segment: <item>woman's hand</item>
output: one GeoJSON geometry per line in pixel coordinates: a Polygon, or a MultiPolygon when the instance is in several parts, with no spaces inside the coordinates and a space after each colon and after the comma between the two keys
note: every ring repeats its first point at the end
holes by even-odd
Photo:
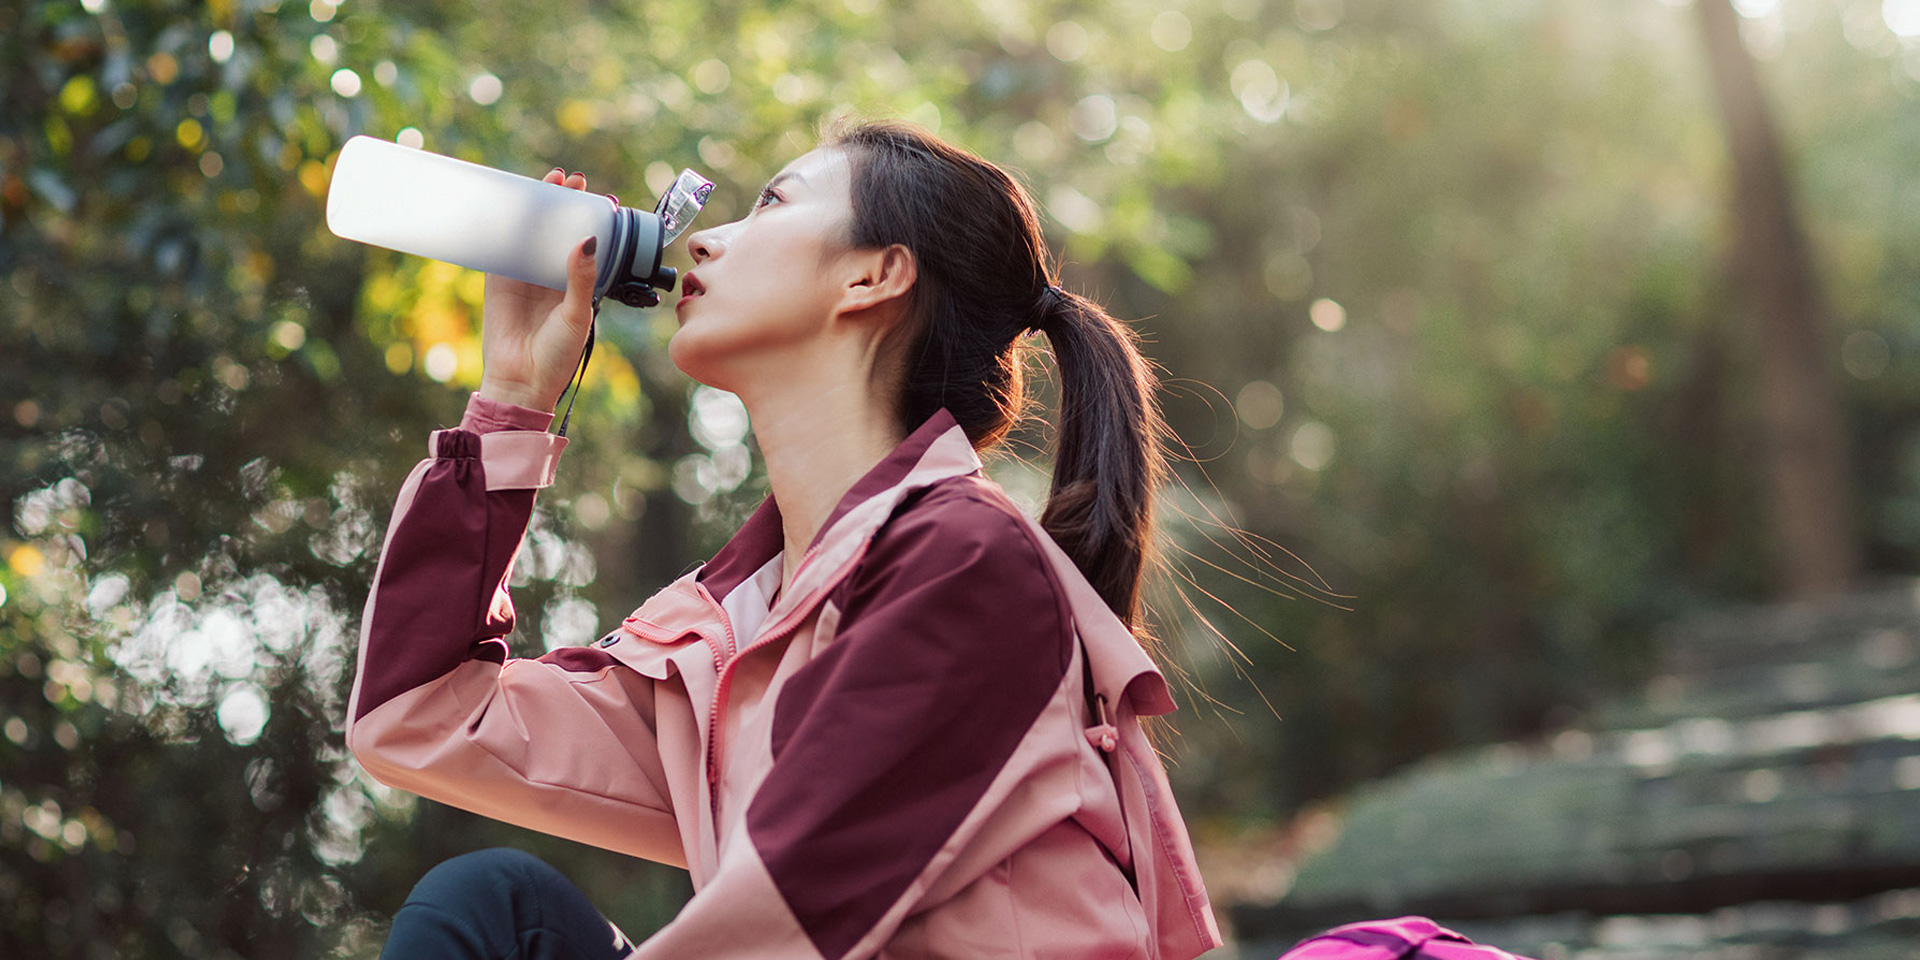
{"type": "MultiPolygon", "coordinates": [[[[596,275],[593,245],[596,238],[584,238],[568,255],[568,286],[564,292],[489,273],[485,283],[482,338],[483,370],[479,395],[533,409],[551,411],[575,374],[592,320],[592,293],[596,275]]],[[[586,176],[554,168],[543,180],[578,190],[586,189],[586,176]]]]}

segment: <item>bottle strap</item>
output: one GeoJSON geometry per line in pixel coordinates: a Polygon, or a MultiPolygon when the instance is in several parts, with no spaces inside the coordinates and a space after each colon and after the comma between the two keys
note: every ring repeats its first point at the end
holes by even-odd
{"type": "Polygon", "coordinates": [[[568,402],[558,430],[558,436],[566,437],[572,409],[579,393],[584,386],[584,374],[593,350],[597,325],[597,318],[600,308],[600,300],[596,296],[591,305],[592,315],[582,355],[574,376],[570,378],[568,402]]]}

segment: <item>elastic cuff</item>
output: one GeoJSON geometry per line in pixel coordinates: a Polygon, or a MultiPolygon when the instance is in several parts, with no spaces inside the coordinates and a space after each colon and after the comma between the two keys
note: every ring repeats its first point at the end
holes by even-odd
{"type": "Polygon", "coordinates": [[[481,457],[488,490],[540,489],[550,486],[554,481],[559,459],[568,442],[567,438],[553,435],[542,430],[529,431],[504,431],[481,435],[481,457]]]}
{"type": "Polygon", "coordinates": [[[542,411],[488,398],[476,393],[470,396],[460,428],[478,434],[485,434],[503,431],[545,431],[550,427],[554,414],[549,411],[542,411]]]}
{"type": "Polygon", "coordinates": [[[539,430],[507,430],[478,434],[463,429],[434,431],[430,448],[432,455],[441,458],[472,458],[476,442],[487,491],[541,489],[553,484],[560,456],[568,444],[568,439],[539,430]]]}

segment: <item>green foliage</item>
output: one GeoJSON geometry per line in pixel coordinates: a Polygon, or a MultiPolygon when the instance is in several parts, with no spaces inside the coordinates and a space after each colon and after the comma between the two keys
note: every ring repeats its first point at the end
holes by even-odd
{"type": "MultiPolygon", "coordinates": [[[[1757,443],[1750,329],[1725,274],[1730,188],[1691,11],[1656,2],[1615,5],[1543,3],[1346,5],[1347,18],[1318,40],[1349,69],[1294,92],[1325,111],[1228,161],[1241,190],[1210,215],[1222,253],[1197,267],[1196,296],[1143,309],[1166,316],[1163,357],[1178,372],[1232,392],[1252,378],[1278,387],[1211,432],[1234,439],[1203,446],[1209,473],[1237,521],[1304,554],[1348,599],[1352,614],[1225,585],[1240,612],[1298,649],[1293,653],[1255,639],[1240,666],[1284,717],[1232,680],[1214,684],[1221,721],[1187,725],[1180,780],[1213,812],[1284,809],[1441,749],[1550,731],[1644,667],[1648,627],[1700,603],[1763,594],[1766,540],[1754,500],[1757,443]],[[1220,322],[1208,330],[1227,350],[1184,339],[1195,299],[1220,322]]],[[[1835,312],[1831,364],[1853,408],[1861,536],[1879,573],[1911,569],[1914,556],[1912,426],[1917,392],[1911,301],[1912,192],[1891,157],[1916,119],[1911,53],[1883,26],[1879,4],[1787,2],[1748,26],[1775,98],[1835,312]]],[[[1234,637],[1258,634],[1215,606],[1211,617],[1234,637]]],[[[1230,676],[1233,658],[1215,657],[1201,676],[1230,676]]]]}
{"type": "MultiPolygon", "coordinates": [[[[1187,598],[1240,647],[1233,656],[1168,598],[1171,645],[1199,690],[1176,747],[1190,814],[1202,820],[1274,815],[1436,748],[1539,730],[1633,669],[1644,626],[1697,599],[1757,592],[1745,340],[1721,280],[1721,152],[1687,12],[1661,1],[1230,0],[1217,7],[999,0],[898,9],[872,1],[385,4],[379,0],[35,0],[0,9],[0,457],[12,523],[0,551],[0,954],[11,956],[369,956],[405,888],[438,858],[493,842],[533,845],[560,863],[634,934],[664,920],[686,891],[676,872],[536,838],[382,790],[357,773],[340,740],[354,629],[390,498],[430,428],[452,422],[477,372],[478,277],[335,240],[321,222],[328,165],[348,135],[417,133],[426,148],[532,174],[560,164],[638,205],[687,165],[720,183],[706,223],[739,216],[769,174],[814,143],[820,120],[842,112],[910,117],[1019,169],[1048,211],[1069,282],[1139,321],[1172,381],[1168,412],[1201,461],[1182,468],[1202,504],[1318,565],[1352,612],[1259,591],[1238,577],[1307,573],[1277,552],[1251,560],[1215,525],[1173,523],[1187,598]]],[[[1920,122],[1909,55],[1865,0],[1788,0],[1754,35],[1785,38],[1769,64],[1841,321],[1861,453],[1862,533],[1882,570],[1911,568],[1920,545],[1920,446],[1915,443],[1914,188],[1899,176],[1920,122]]],[[[710,550],[763,490],[725,397],[691,391],[663,356],[671,318],[609,306],[562,485],[545,500],[521,575],[522,650],[580,641],[710,550]]]]}

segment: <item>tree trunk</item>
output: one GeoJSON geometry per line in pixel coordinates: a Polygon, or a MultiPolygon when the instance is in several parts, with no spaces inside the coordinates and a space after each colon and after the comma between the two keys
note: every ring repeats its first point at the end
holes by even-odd
{"type": "Polygon", "coordinates": [[[1762,504],[1768,524],[1776,590],[1792,599],[1846,589],[1858,573],[1860,562],[1853,517],[1848,443],[1831,361],[1827,311],[1793,202],[1791,186],[1755,64],[1740,35],[1738,18],[1729,0],[1695,0],[1733,166],[1732,255],[1758,357],[1762,504]]]}

